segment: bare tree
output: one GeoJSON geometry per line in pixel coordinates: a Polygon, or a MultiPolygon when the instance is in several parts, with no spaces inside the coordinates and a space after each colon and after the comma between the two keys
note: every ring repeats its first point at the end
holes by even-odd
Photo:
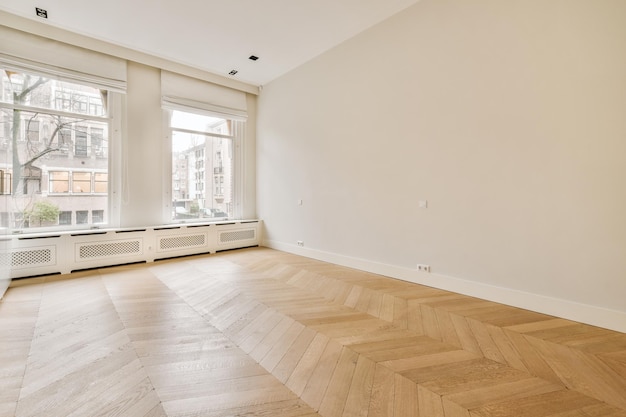
{"type": "MultiPolygon", "coordinates": [[[[20,156],[18,144],[22,121],[21,116],[22,110],[18,108],[13,109],[12,128],[12,164],[13,168],[12,187],[13,194],[17,193],[21,193],[22,174],[23,165],[20,160],[20,156]]],[[[24,82],[21,91],[17,92],[17,88],[13,87],[13,103],[19,105],[25,105],[32,92],[44,84],[48,82],[48,79],[41,77],[35,77],[25,74],[23,78],[24,82]]],[[[11,78],[12,72],[6,71],[7,77],[11,83],[11,78]]]]}
{"type": "MultiPolygon", "coordinates": [[[[61,116],[50,116],[54,128],[49,137],[43,139],[43,148],[32,143],[27,134],[24,152],[22,152],[19,143],[24,109],[31,99],[35,91],[50,81],[46,78],[24,74],[21,92],[13,85],[13,101],[16,106],[13,111],[11,134],[13,175],[12,180],[12,195],[21,195],[26,194],[26,186],[23,174],[25,170],[32,171],[34,163],[41,158],[53,152],[62,150],[62,143],[60,136],[63,129],[67,128],[80,120],[72,118],[65,118],[61,116]]],[[[30,125],[39,118],[40,113],[34,112],[26,122],[26,132],[30,131],[30,125]]],[[[12,72],[6,71],[7,77],[10,82],[12,72]]]]}

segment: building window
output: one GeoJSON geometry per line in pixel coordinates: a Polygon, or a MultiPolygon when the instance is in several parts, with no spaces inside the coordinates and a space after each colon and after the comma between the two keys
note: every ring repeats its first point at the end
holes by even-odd
{"type": "Polygon", "coordinates": [[[30,120],[26,123],[27,135],[27,141],[30,142],[39,142],[40,138],[39,132],[39,128],[40,124],[38,120],[30,120]]]}
{"type": "Polygon", "coordinates": [[[92,210],[92,223],[95,224],[99,224],[104,223],[104,210],[92,210]]]}
{"type": "Polygon", "coordinates": [[[9,220],[9,213],[5,212],[0,212],[0,227],[2,227],[6,228],[10,227],[9,220]]]}
{"type": "Polygon", "coordinates": [[[93,154],[97,157],[101,157],[105,156],[105,150],[103,146],[104,131],[100,128],[91,128],[91,145],[93,154]]]}
{"type": "Polygon", "coordinates": [[[71,105],[71,92],[67,91],[57,90],[55,93],[55,108],[62,111],[70,111],[72,106],[71,105]]]}
{"type": "Polygon", "coordinates": [[[55,193],[69,193],[69,172],[65,171],[49,171],[50,184],[49,188],[50,192],[55,193]]]}
{"type": "Polygon", "coordinates": [[[108,189],[108,174],[106,173],[100,173],[96,172],[94,175],[94,192],[97,193],[107,193],[108,189]]]}
{"type": "Polygon", "coordinates": [[[58,136],[58,143],[57,143],[60,154],[66,155],[68,153],[71,143],[71,130],[68,128],[61,128],[57,134],[58,136]]]}
{"type": "Polygon", "coordinates": [[[91,192],[91,173],[87,172],[72,172],[72,189],[73,193],[87,193],[91,192]]]}
{"type": "Polygon", "coordinates": [[[87,131],[87,126],[77,126],[75,134],[75,144],[74,155],[80,157],[87,157],[88,155],[87,131]]]}
{"type": "Polygon", "coordinates": [[[88,113],[88,99],[85,95],[77,93],[73,93],[72,96],[72,108],[73,112],[83,114],[88,113]]]}
{"type": "Polygon", "coordinates": [[[102,114],[103,111],[101,99],[100,97],[90,97],[90,102],[89,106],[90,106],[89,114],[97,116],[98,115],[102,114]]]}
{"type": "Polygon", "coordinates": [[[72,223],[72,212],[70,211],[61,211],[59,214],[59,225],[71,225],[72,223]]]}
{"type": "Polygon", "coordinates": [[[76,223],[79,224],[88,224],[88,211],[86,210],[78,210],[80,211],[76,211],[76,223]]]}
{"type": "Polygon", "coordinates": [[[11,174],[3,170],[0,170],[0,195],[4,195],[11,194],[11,187],[12,183],[11,178],[11,174]]]}

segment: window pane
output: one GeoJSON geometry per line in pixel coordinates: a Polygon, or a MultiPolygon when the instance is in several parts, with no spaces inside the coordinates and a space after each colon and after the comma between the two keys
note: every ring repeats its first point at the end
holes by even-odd
{"type": "Polygon", "coordinates": [[[50,175],[50,188],[51,192],[56,193],[65,193],[69,192],[69,172],[56,172],[52,171],[48,174],[50,175]]]}
{"type": "Polygon", "coordinates": [[[96,220],[107,218],[108,197],[108,145],[110,128],[103,99],[103,93],[97,88],[6,70],[0,67],[0,100],[3,104],[0,113],[0,207],[5,207],[8,227],[18,229],[26,229],[59,227],[66,228],[72,224],[72,212],[81,212],[80,218],[74,219],[74,224],[89,224],[92,217],[89,213],[103,211],[102,216],[96,213],[96,220]],[[28,107],[37,107],[30,112],[28,107]]]}
{"type": "Polygon", "coordinates": [[[92,213],[92,223],[97,224],[104,223],[104,210],[93,210],[92,213]]]}
{"type": "Polygon", "coordinates": [[[61,211],[59,214],[59,225],[71,225],[72,216],[72,212],[70,211],[61,211]]]}
{"type": "Polygon", "coordinates": [[[0,195],[10,195],[11,193],[11,188],[12,184],[11,177],[11,173],[10,173],[5,170],[0,170],[0,195]]]}
{"type": "Polygon", "coordinates": [[[71,137],[72,137],[70,128],[66,127],[61,127],[58,133],[58,152],[61,154],[67,155],[72,141],[71,137]]]}
{"type": "Polygon", "coordinates": [[[87,148],[87,126],[77,126],[75,133],[75,148],[74,155],[80,157],[86,157],[88,153],[87,148]]]}
{"type": "Polygon", "coordinates": [[[39,126],[40,124],[38,119],[34,117],[29,120],[28,120],[26,124],[27,134],[27,141],[34,142],[38,142],[40,139],[39,130],[39,126]]]}
{"type": "Polygon", "coordinates": [[[104,145],[104,129],[95,127],[91,127],[91,146],[93,154],[97,157],[105,157],[106,153],[104,145]]]}
{"type": "Polygon", "coordinates": [[[76,218],[77,224],[87,224],[88,222],[88,211],[84,210],[78,210],[80,211],[76,211],[76,218]]]}
{"type": "Polygon", "coordinates": [[[95,190],[93,190],[97,193],[106,193],[108,190],[108,174],[106,173],[95,173],[94,180],[95,180],[94,185],[95,190]]]}
{"type": "Polygon", "coordinates": [[[173,200],[172,220],[197,219],[216,220],[233,217],[233,178],[232,137],[221,137],[231,135],[233,121],[224,119],[174,111],[172,115],[172,192],[173,200]],[[189,130],[199,132],[190,134],[189,130]],[[182,128],[188,131],[177,130],[182,128]]]}
{"type": "Polygon", "coordinates": [[[72,189],[74,193],[91,192],[91,173],[85,172],[73,172],[72,175],[72,189]]]}

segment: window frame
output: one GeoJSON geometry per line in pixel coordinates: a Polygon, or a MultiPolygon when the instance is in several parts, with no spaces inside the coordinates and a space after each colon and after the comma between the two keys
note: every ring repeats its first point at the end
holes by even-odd
{"type": "MultiPolygon", "coordinates": [[[[84,133],[89,137],[91,128],[80,123],[97,122],[107,124],[108,139],[101,128],[95,127],[102,132],[97,136],[101,141],[101,147],[107,159],[107,171],[108,181],[107,192],[96,192],[95,174],[103,171],[93,167],[91,175],[89,192],[77,193],[73,191],[72,167],[48,167],[48,173],[68,171],[68,192],[54,192],[52,186],[52,178],[47,178],[48,193],[52,196],[67,196],[85,194],[92,195],[107,196],[105,223],[92,224],[88,222],[84,224],[75,223],[66,225],[22,227],[18,229],[9,224],[8,233],[29,235],[27,234],[95,229],[105,227],[118,227],[121,215],[120,210],[121,205],[122,133],[125,89],[109,89],[100,84],[59,77],[54,77],[55,80],[106,91],[106,98],[107,114],[103,116],[97,116],[92,114],[87,95],[87,113],[74,113],[52,108],[43,108],[0,101],[0,108],[41,114],[47,116],[55,117],[59,116],[75,119],[74,126],[79,129],[84,129],[84,133]]],[[[65,126],[58,133],[58,142],[60,147],[77,146],[77,143],[71,144],[71,127],[65,126]]],[[[34,70],[13,67],[20,73],[47,78],[47,73],[34,70]]],[[[89,140],[87,139],[87,155],[74,155],[79,160],[91,159],[92,153],[89,149],[89,140]]],[[[25,130],[21,136],[25,138],[29,133],[27,125],[20,127],[25,130]]],[[[5,170],[5,176],[12,176],[12,171],[5,170]]],[[[97,208],[88,207],[88,213],[97,208]]],[[[37,131],[39,136],[41,135],[39,124],[37,131]]],[[[58,98],[52,97],[52,102],[58,98]]],[[[96,155],[101,160],[104,157],[96,155]]],[[[82,169],[77,171],[86,171],[82,169]]]]}
{"type": "MultiPolygon", "coordinates": [[[[163,165],[166,170],[163,183],[163,197],[164,195],[162,218],[164,224],[215,223],[222,221],[241,220],[243,212],[243,184],[244,180],[243,155],[247,120],[243,118],[205,110],[181,105],[163,105],[163,131],[166,132],[164,139],[166,152],[163,153],[164,160],[163,165]],[[173,204],[172,192],[173,188],[173,161],[172,140],[174,131],[203,135],[209,138],[222,138],[231,140],[232,152],[232,217],[215,219],[207,218],[188,219],[178,220],[172,218],[173,204]],[[221,118],[232,122],[233,129],[232,136],[181,128],[175,128],[171,126],[171,120],[174,110],[198,115],[221,118]]],[[[188,179],[178,179],[179,184],[184,180],[188,185],[192,180],[188,179]]],[[[204,163],[202,170],[207,171],[204,163]]]]}

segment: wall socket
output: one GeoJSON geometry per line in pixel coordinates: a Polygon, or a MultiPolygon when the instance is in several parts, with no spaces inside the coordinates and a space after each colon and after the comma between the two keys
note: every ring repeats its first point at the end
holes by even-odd
{"type": "Polygon", "coordinates": [[[423,272],[431,272],[431,268],[430,265],[422,264],[417,264],[417,270],[423,272]]]}
{"type": "Polygon", "coordinates": [[[298,242],[297,240],[297,245],[302,247],[304,246],[304,242],[299,240],[298,242]]]}

